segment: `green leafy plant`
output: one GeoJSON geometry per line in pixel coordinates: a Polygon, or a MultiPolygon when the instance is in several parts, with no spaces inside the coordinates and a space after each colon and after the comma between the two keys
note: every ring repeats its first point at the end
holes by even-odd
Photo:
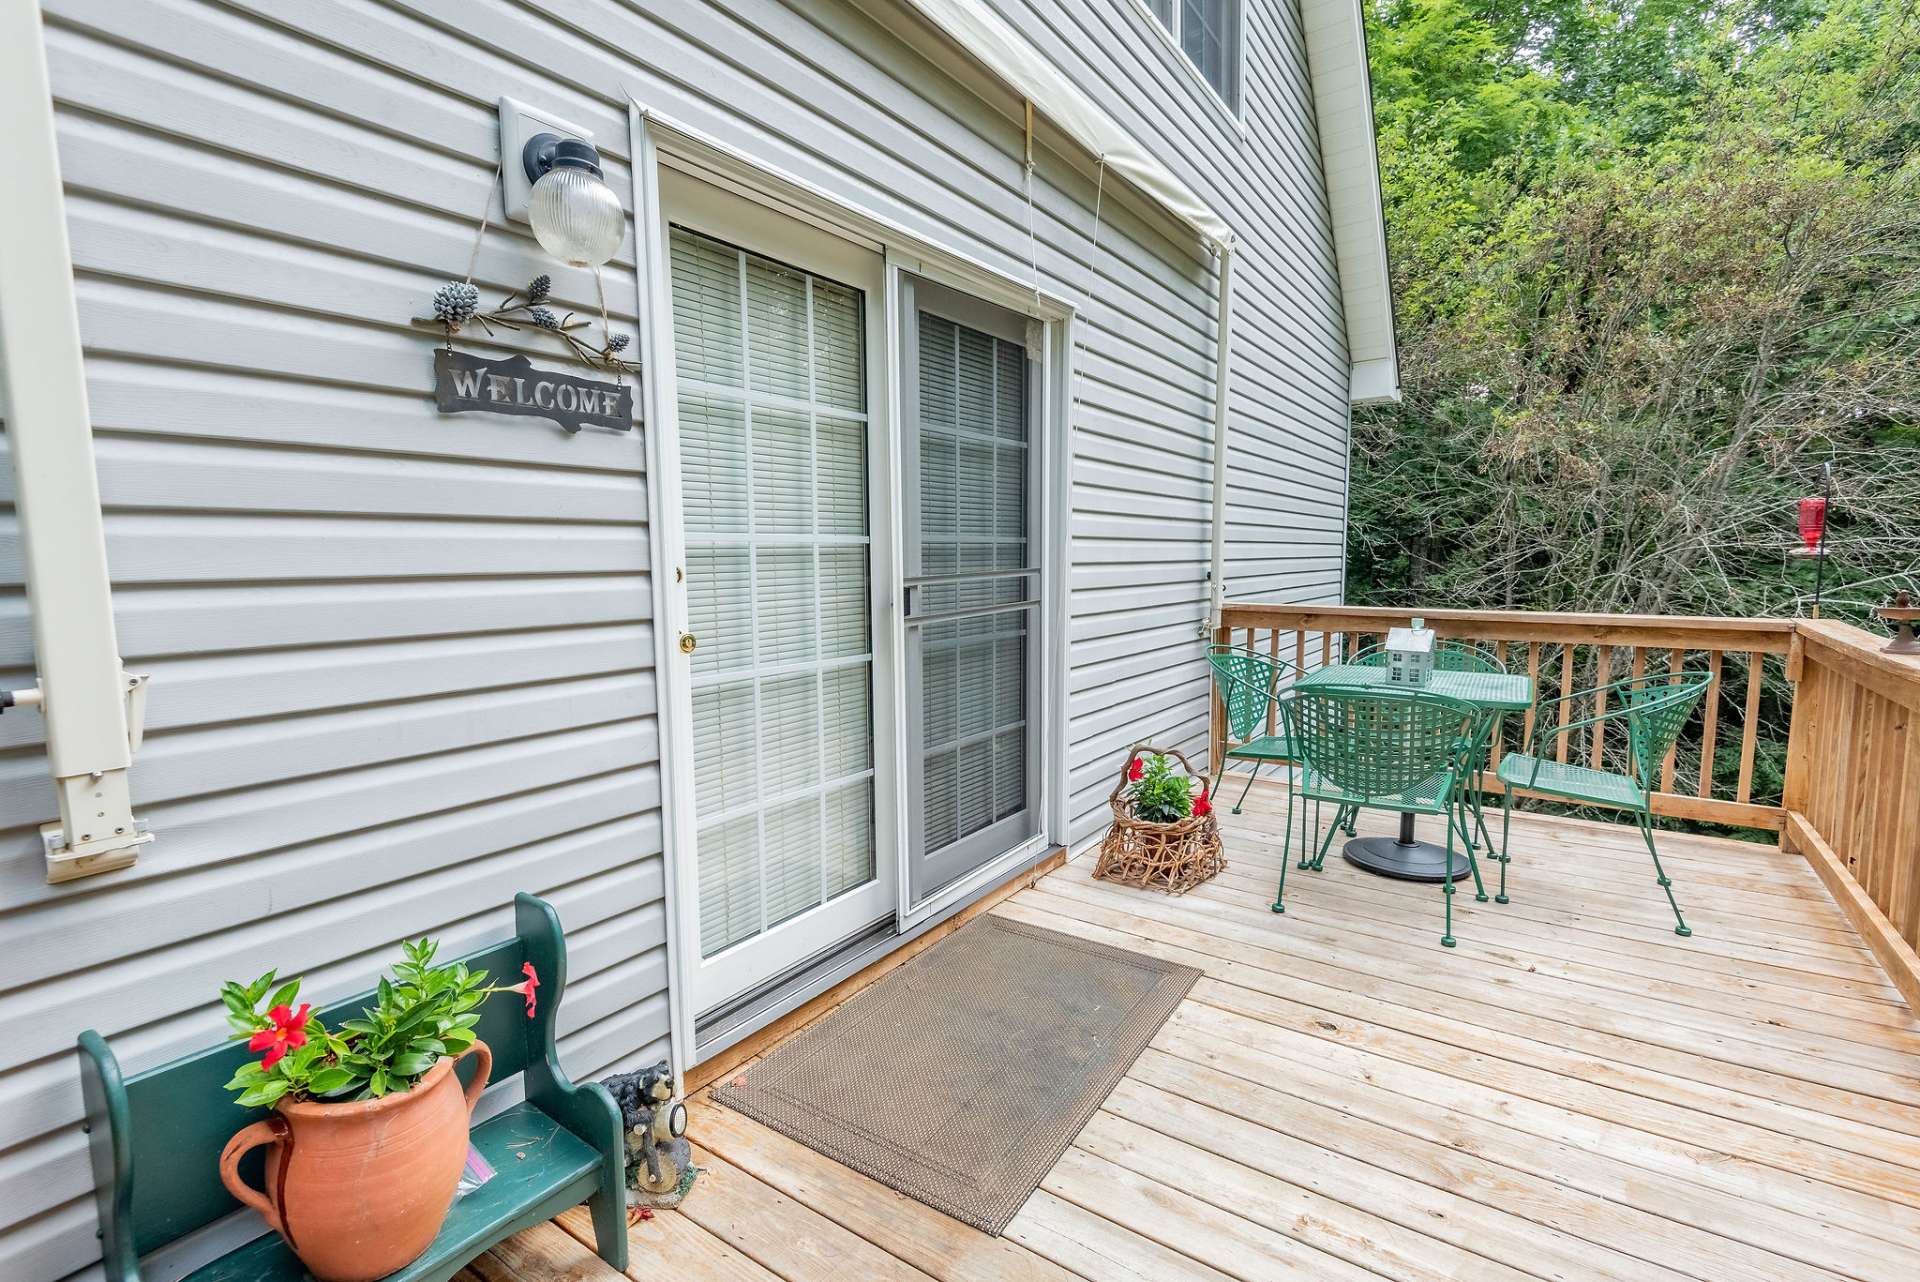
{"type": "Polygon", "coordinates": [[[329,1031],[311,1012],[309,1003],[293,1008],[302,981],[295,979],[276,985],[273,970],[245,986],[230,981],[220,990],[235,1041],[243,1039],[263,1057],[240,1068],[226,1085],[245,1107],[270,1106],[284,1099],[342,1101],[376,1098],[413,1087],[442,1057],[460,1055],[473,1045],[482,1002],[496,992],[523,994],[529,1019],[535,1014],[538,977],[531,963],[523,965],[524,983],[487,987],[488,974],[457,962],[435,966],[436,941],[403,942],[404,958],[378,984],[373,1005],[329,1031]]]}
{"type": "Polygon", "coordinates": [[[1129,767],[1130,789],[1129,794],[1135,819],[1148,822],[1173,823],[1197,814],[1205,815],[1210,808],[1205,784],[1179,771],[1168,756],[1156,754],[1136,758],[1129,767]],[[1199,782],[1199,794],[1194,793],[1195,782],[1199,782]]]}

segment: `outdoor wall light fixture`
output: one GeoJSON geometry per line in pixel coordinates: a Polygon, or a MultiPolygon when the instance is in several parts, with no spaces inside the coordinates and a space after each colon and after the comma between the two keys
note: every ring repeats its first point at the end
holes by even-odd
{"type": "Polygon", "coordinates": [[[537,240],[548,253],[570,266],[594,268],[606,263],[618,249],[625,235],[626,214],[618,196],[604,182],[598,151],[589,143],[543,131],[529,138],[522,149],[522,164],[532,186],[527,199],[527,215],[537,240]]]}

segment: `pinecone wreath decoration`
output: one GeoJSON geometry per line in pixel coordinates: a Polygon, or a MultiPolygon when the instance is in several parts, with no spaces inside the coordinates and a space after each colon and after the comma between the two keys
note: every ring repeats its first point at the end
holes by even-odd
{"type": "Polygon", "coordinates": [[[542,329],[551,330],[558,330],[562,326],[559,318],[548,308],[535,306],[526,313],[534,325],[542,329]]]}
{"type": "Polygon", "coordinates": [[[433,310],[435,319],[456,326],[474,317],[478,310],[480,296],[477,287],[468,282],[452,281],[442,286],[433,296],[433,310]]]}
{"type": "Polygon", "coordinates": [[[552,284],[551,276],[543,273],[532,280],[527,288],[528,301],[532,303],[538,303],[547,299],[550,295],[552,284]]]}

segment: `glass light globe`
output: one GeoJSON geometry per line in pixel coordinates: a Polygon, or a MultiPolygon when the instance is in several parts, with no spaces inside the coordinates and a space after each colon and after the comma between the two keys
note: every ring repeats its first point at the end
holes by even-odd
{"type": "Polygon", "coordinates": [[[620,200],[594,170],[562,161],[542,175],[531,189],[528,202],[528,218],[541,247],[557,259],[574,267],[597,267],[608,261],[618,250],[625,235],[626,215],[620,200]]]}

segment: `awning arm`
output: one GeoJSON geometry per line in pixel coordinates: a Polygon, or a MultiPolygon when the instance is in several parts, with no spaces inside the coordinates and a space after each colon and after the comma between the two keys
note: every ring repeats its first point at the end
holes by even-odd
{"type": "Polygon", "coordinates": [[[38,705],[47,725],[47,761],[55,784],[59,820],[41,827],[51,882],[127,866],[150,838],[132,815],[128,771],[144,703],[145,679],[124,673],[117,646],[49,81],[38,4],[0,5],[0,170],[10,178],[10,197],[0,203],[0,359],[7,371],[7,434],[16,480],[16,502],[39,685],[0,693],[0,705],[38,705]]]}

